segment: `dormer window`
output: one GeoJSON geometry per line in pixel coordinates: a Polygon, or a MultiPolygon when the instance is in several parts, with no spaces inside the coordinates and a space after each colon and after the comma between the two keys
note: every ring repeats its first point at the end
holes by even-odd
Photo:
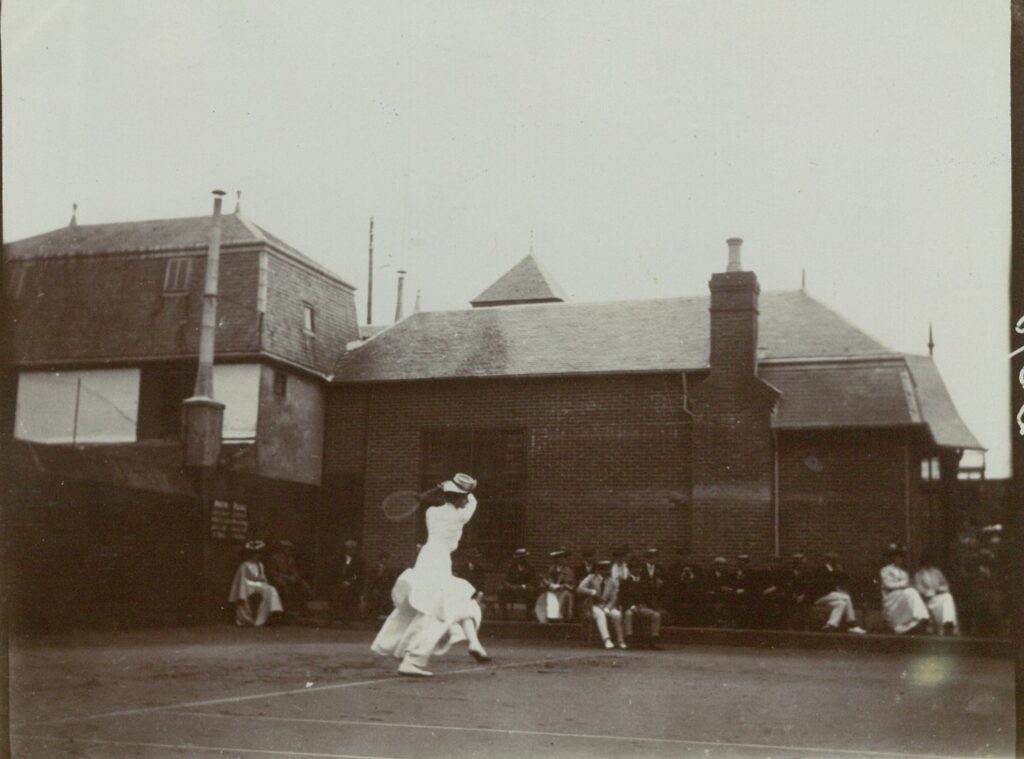
{"type": "Polygon", "coordinates": [[[314,310],[312,306],[308,304],[303,304],[303,330],[308,333],[313,333],[315,329],[314,310]]]}
{"type": "Polygon", "coordinates": [[[168,260],[165,271],[164,288],[164,293],[183,293],[189,291],[191,268],[191,259],[186,257],[181,258],[173,258],[168,260]]]}

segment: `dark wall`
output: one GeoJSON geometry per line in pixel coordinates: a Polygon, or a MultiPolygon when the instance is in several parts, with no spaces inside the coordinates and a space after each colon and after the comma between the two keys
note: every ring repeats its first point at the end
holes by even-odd
{"type": "Polygon", "coordinates": [[[263,365],[261,369],[257,439],[258,472],[264,477],[317,485],[321,482],[324,420],[324,383],[287,369],[263,365]],[[279,384],[275,387],[275,373],[279,384]]]}
{"type": "MultiPolygon", "coordinates": [[[[197,352],[206,254],[179,255],[107,255],[9,263],[7,267],[26,267],[26,273],[19,297],[10,303],[15,321],[12,339],[14,360],[28,362],[193,355],[197,352]],[[167,259],[184,256],[192,259],[190,287],[186,294],[165,294],[163,288],[167,259]]],[[[220,258],[217,353],[253,352],[259,349],[259,319],[256,309],[259,252],[254,251],[224,249],[220,258]]]]}
{"type": "MultiPolygon", "coordinates": [[[[336,386],[328,397],[324,479],[365,476],[363,531],[367,552],[390,549],[399,561],[412,559],[416,538],[415,521],[390,522],[379,507],[386,495],[397,490],[417,490],[421,481],[421,432],[445,429],[521,429],[526,431],[526,482],[521,494],[524,500],[526,547],[538,554],[563,544],[574,551],[588,545],[605,552],[626,541],[636,547],[654,545],[666,552],[687,541],[689,525],[684,523],[689,495],[689,418],[683,410],[682,380],[677,374],[569,378],[391,383],[374,386],[336,386]]],[[[343,518],[342,504],[335,504],[337,518],[343,518]]]]}

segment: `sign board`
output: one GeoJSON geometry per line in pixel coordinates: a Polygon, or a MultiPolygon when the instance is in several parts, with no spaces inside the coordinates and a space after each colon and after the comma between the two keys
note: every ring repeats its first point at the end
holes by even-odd
{"type": "Polygon", "coordinates": [[[248,508],[246,504],[235,502],[231,503],[221,500],[215,500],[211,511],[210,526],[210,538],[238,542],[244,542],[248,531],[248,508]]]}

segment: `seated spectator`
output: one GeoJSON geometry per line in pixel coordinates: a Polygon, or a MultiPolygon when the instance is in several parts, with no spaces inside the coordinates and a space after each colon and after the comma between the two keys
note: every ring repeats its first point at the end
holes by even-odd
{"type": "Polygon", "coordinates": [[[918,569],[914,577],[914,587],[925,602],[936,630],[945,635],[958,635],[958,624],[956,607],[946,579],[942,572],[935,564],[930,553],[926,551],[921,554],[918,569]]]}
{"type": "Polygon", "coordinates": [[[334,618],[341,621],[350,621],[358,618],[361,614],[362,591],[364,582],[364,565],[362,557],[358,553],[358,544],[353,540],[346,540],[343,545],[343,553],[336,563],[333,580],[332,602],[334,618]]]}
{"type": "Polygon", "coordinates": [[[505,619],[511,619],[510,610],[513,604],[523,603],[526,609],[525,618],[529,620],[530,610],[533,608],[538,591],[538,580],[535,573],[528,563],[529,552],[524,548],[519,548],[513,553],[512,562],[507,571],[499,593],[499,603],[502,608],[505,619]]]}
{"type": "Polygon", "coordinates": [[[755,584],[757,595],[755,606],[758,610],[758,617],[761,624],[770,629],[780,629],[786,626],[788,621],[790,604],[788,590],[788,572],[779,559],[773,558],[769,563],[766,569],[755,574],[755,584]]]}
{"type": "Polygon", "coordinates": [[[550,553],[553,562],[541,580],[542,592],[536,601],[535,610],[538,620],[543,623],[551,621],[568,621],[572,618],[574,594],[576,587],[573,571],[566,562],[567,550],[560,549],[550,553]]]}
{"type": "Polygon", "coordinates": [[[669,606],[676,624],[696,622],[702,620],[705,599],[702,570],[698,563],[690,560],[684,551],[679,550],[679,558],[671,571],[671,582],[667,588],[669,606]]]}
{"type": "Polygon", "coordinates": [[[615,648],[608,631],[608,620],[612,622],[620,648],[628,648],[623,635],[622,618],[618,600],[619,584],[611,575],[611,562],[606,560],[598,562],[597,571],[584,578],[577,587],[577,592],[582,596],[581,612],[584,616],[593,619],[606,649],[615,648]]]}
{"type": "Polygon", "coordinates": [[[236,612],[235,619],[236,625],[262,626],[266,624],[271,614],[283,612],[283,608],[278,591],[267,581],[261,557],[265,544],[259,540],[253,540],[246,543],[243,550],[241,562],[235,573],[227,601],[235,605],[236,612]]]}
{"type": "Polygon", "coordinates": [[[834,552],[827,552],[824,557],[824,562],[811,583],[814,590],[814,606],[827,606],[830,610],[830,615],[822,630],[826,632],[837,632],[844,628],[849,633],[862,634],[867,632],[856,623],[856,615],[853,601],[848,591],[849,579],[839,560],[839,555],[834,552]]]}
{"type": "Polygon", "coordinates": [[[792,555],[790,565],[786,570],[783,576],[783,585],[786,598],[786,609],[788,628],[793,629],[803,629],[809,620],[808,610],[813,602],[813,590],[810,586],[810,573],[808,569],[806,556],[801,552],[797,552],[792,555]]]}
{"type": "Polygon", "coordinates": [[[595,552],[593,548],[587,547],[582,549],[581,554],[581,562],[574,567],[574,575],[578,582],[597,570],[595,556],[595,552]]]}
{"type": "Polygon", "coordinates": [[[755,610],[754,577],[750,564],[750,556],[744,553],[736,556],[737,567],[734,573],[732,582],[733,590],[733,602],[737,607],[737,619],[741,627],[752,627],[755,623],[755,610]]]}
{"type": "Polygon", "coordinates": [[[883,615],[890,628],[898,634],[910,633],[917,634],[925,632],[930,618],[929,612],[917,590],[910,586],[910,577],[904,567],[905,561],[905,551],[899,545],[891,544],[886,552],[891,562],[880,570],[880,578],[883,615]]]}
{"type": "Polygon", "coordinates": [[[649,647],[653,650],[659,650],[661,614],[658,608],[656,578],[647,572],[647,567],[635,560],[630,567],[631,574],[620,582],[620,601],[623,612],[624,629],[627,642],[631,646],[635,646],[634,627],[634,618],[640,618],[646,621],[650,630],[649,647]]]}
{"type": "Polygon", "coordinates": [[[368,573],[364,598],[364,607],[369,617],[378,619],[389,615],[394,607],[391,594],[398,573],[391,563],[391,554],[385,551],[378,553],[377,561],[368,573]]]}
{"type": "Polygon", "coordinates": [[[453,570],[453,575],[466,580],[475,588],[474,600],[482,607],[485,591],[487,572],[482,563],[480,550],[474,547],[467,550],[463,559],[458,562],[453,570]]]}
{"type": "Polygon", "coordinates": [[[270,554],[267,567],[267,576],[269,581],[279,592],[286,614],[297,614],[302,610],[305,603],[312,594],[310,586],[300,575],[294,554],[294,544],[287,539],[276,543],[270,554]]]}
{"type": "Polygon", "coordinates": [[[731,622],[728,608],[734,597],[733,576],[728,567],[728,560],[721,556],[716,556],[713,560],[705,579],[704,588],[705,599],[712,612],[712,623],[718,626],[729,626],[731,622]]]}

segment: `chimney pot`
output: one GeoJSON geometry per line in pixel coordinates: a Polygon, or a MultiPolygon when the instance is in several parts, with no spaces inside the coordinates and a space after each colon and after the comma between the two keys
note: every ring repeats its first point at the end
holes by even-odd
{"type": "Polygon", "coordinates": [[[733,237],[726,240],[729,250],[729,257],[726,271],[731,272],[742,271],[741,260],[741,246],[743,241],[741,238],[733,237]]]}

